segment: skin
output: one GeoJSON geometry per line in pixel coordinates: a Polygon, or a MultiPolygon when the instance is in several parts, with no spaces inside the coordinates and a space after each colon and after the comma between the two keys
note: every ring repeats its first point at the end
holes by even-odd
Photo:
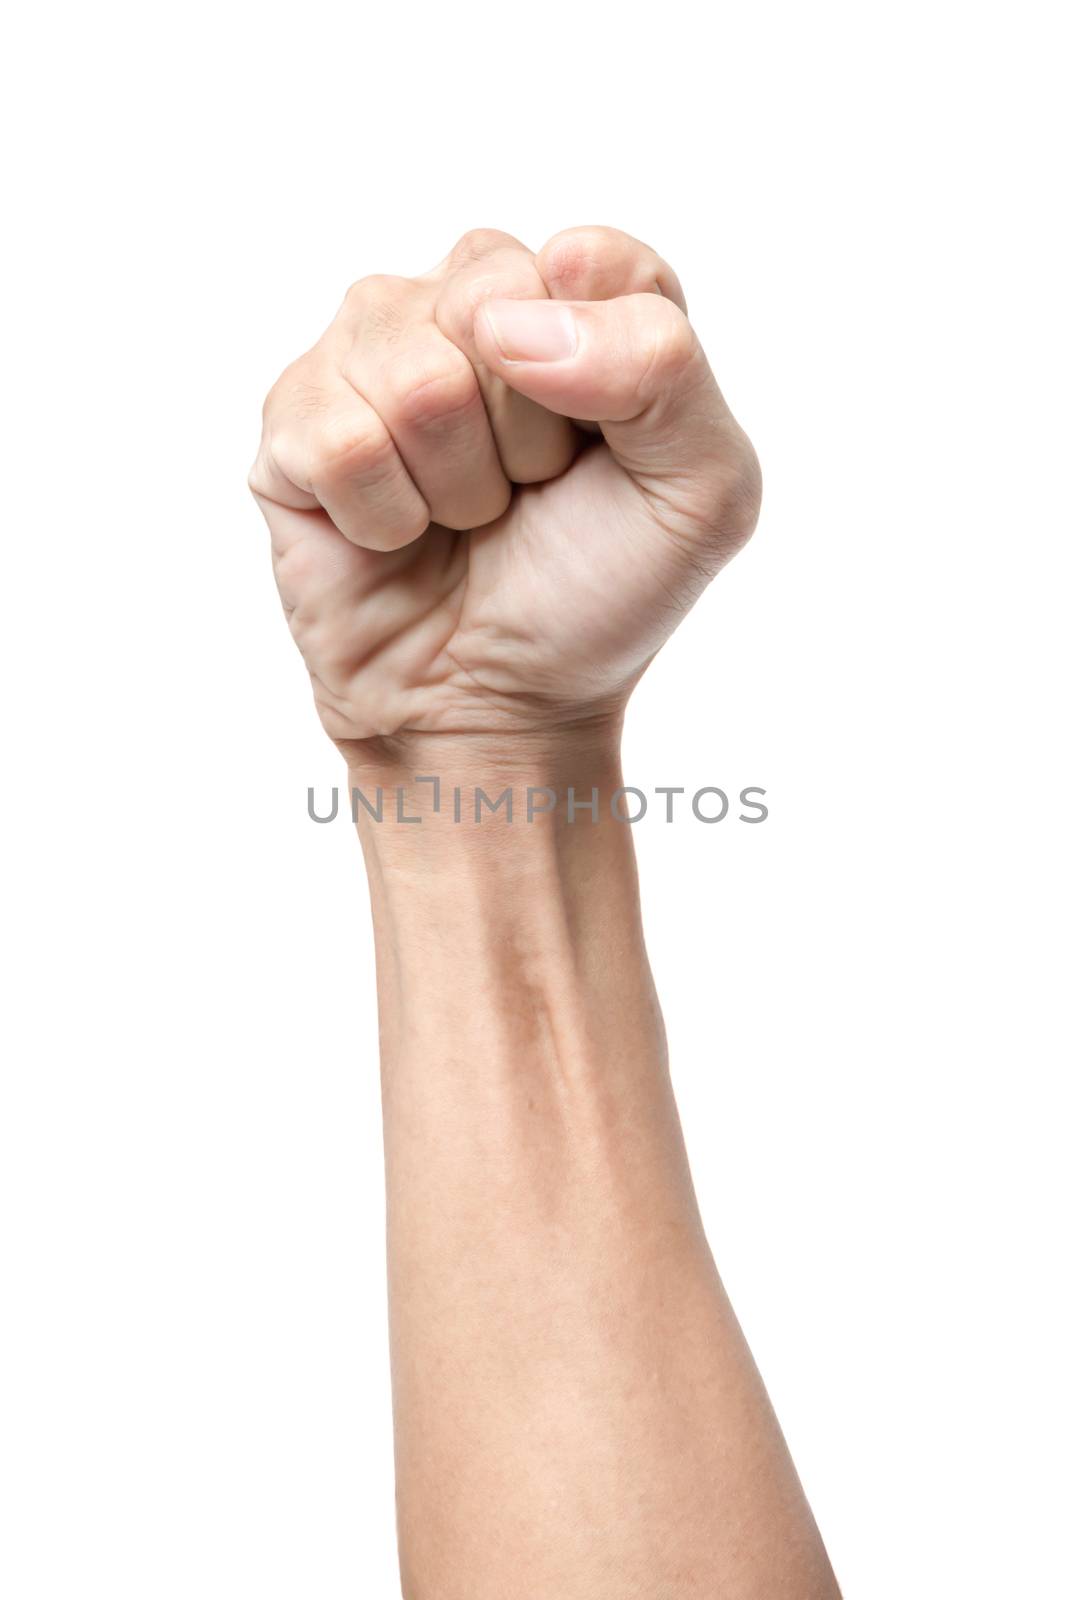
{"type": "Polygon", "coordinates": [[[631,688],[707,582],[754,530],[761,490],[756,455],[725,403],[689,321],[677,276],[650,248],[612,229],[580,227],[555,236],[535,255],[507,234],[468,233],[441,264],[418,279],[378,277],[357,282],[319,343],[285,372],[269,395],[251,486],[269,524],[278,588],[326,730],[347,760],[351,785],[388,796],[382,822],[359,821],[375,926],[381,1035],[399,1543],[404,1595],[437,1600],[497,1600],[519,1594],[590,1600],[827,1600],[839,1592],[769,1403],[722,1287],[700,1222],[670,1084],[662,1025],[643,945],[631,829],[607,813],[606,800],[622,783],[618,739],[631,688]],[[391,801],[427,773],[465,790],[531,786],[605,797],[601,817],[555,808],[512,826],[501,812],[454,823],[446,806],[404,826],[391,801]]]}

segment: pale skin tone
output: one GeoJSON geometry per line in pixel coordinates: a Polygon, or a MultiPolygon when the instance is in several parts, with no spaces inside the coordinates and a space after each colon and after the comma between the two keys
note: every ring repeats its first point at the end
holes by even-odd
{"type": "Polygon", "coordinates": [[[697,1209],[670,1085],[662,1025],[642,938],[631,828],[611,819],[606,800],[622,783],[618,746],[625,704],[639,676],[713,575],[753,532],[760,499],[759,469],[750,443],[728,410],[687,316],[678,277],[649,247],[608,228],[560,233],[535,254],[506,234],[476,231],[420,279],[370,278],[354,285],[321,341],[285,372],[269,396],[251,485],[269,525],[279,590],[326,729],[347,761],[351,785],[387,796],[384,821],[360,820],[377,948],[388,1213],[388,1252],[401,1578],[407,1600],[830,1600],[839,1592],[772,1410],[718,1277],[697,1209]],[[424,785],[418,825],[398,824],[390,800],[426,773],[465,790],[514,788],[517,818],[434,815],[424,785]],[[563,807],[524,821],[526,786],[602,794],[601,821],[563,807]]]}

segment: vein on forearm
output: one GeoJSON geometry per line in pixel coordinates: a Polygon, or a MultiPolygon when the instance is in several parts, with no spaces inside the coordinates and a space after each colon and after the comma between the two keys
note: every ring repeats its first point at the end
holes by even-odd
{"type": "Polygon", "coordinates": [[[606,1197],[625,1193],[654,1146],[677,1142],[661,1018],[644,950],[631,838],[624,824],[522,826],[458,838],[364,835],[377,942],[387,1145],[410,1163],[413,1149],[434,1166],[464,1164],[471,1182],[490,1187],[505,1167],[542,1195],[571,1180],[606,1197]],[[442,1136],[461,1122],[463,1150],[442,1150],[442,1136]]]}

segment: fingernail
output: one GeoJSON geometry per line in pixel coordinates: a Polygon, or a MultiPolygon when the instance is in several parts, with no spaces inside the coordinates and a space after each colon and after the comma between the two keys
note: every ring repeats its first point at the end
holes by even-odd
{"type": "Polygon", "coordinates": [[[506,360],[548,362],[566,359],[574,355],[578,344],[575,318],[569,307],[549,300],[508,300],[496,299],[485,304],[485,314],[502,355],[506,360]]]}

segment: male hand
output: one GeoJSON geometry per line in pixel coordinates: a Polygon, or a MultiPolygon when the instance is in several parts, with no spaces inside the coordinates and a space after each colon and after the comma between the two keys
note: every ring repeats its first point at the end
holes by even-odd
{"type": "Polygon", "coordinates": [[[309,668],[323,727],[351,758],[363,740],[430,733],[515,735],[617,714],[644,668],[712,576],[751,534],[759,511],[760,473],[751,445],[727,408],[687,317],[674,271],[648,247],[613,229],[590,227],[558,233],[536,256],[509,235],[484,229],[465,235],[441,265],[418,278],[374,277],[355,284],[320,342],[282,375],[265,402],[262,444],[249,481],[270,528],[277,581],[292,632],[309,668]]]}

